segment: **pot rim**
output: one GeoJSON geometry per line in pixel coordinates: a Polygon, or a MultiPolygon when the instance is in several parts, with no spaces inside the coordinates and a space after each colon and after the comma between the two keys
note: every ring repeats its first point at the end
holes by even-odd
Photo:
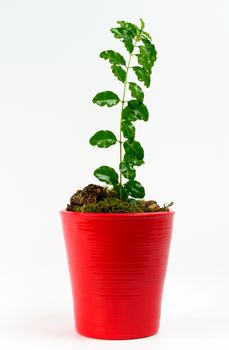
{"type": "Polygon", "coordinates": [[[63,215],[67,215],[82,216],[87,217],[85,216],[92,217],[109,217],[113,218],[118,217],[146,217],[165,216],[173,216],[175,213],[175,211],[171,210],[163,212],[153,212],[133,213],[103,213],[85,212],[86,213],[80,212],[75,212],[64,210],[60,210],[60,214],[63,215]]]}

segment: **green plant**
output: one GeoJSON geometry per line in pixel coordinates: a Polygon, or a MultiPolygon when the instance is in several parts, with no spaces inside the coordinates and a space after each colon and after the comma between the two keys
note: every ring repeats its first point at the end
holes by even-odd
{"type": "Polygon", "coordinates": [[[119,143],[119,175],[113,168],[104,165],[98,168],[94,171],[94,175],[100,180],[113,187],[120,199],[126,200],[129,196],[135,198],[143,198],[145,195],[144,187],[136,179],[136,172],[135,167],[144,164],[144,150],[140,143],[135,140],[135,127],[133,123],[137,120],[147,121],[149,117],[149,113],[147,108],[144,103],[144,94],[141,87],[134,82],[128,80],[128,75],[131,69],[135,73],[138,80],[148,88],[150,85],[152,69],[157,57],[157,53],[151,37],[148,33],[144,31],[144,22],[140,18],[140,27],[128,22],[122,21],[117,22],[119,27],[110,29],[115,37],[123,42],[129,54],[127,62],[121,54],[112,50],[104,51],[100,53],[100,57],[110,62],[112,72],[123,85],[123,93],[121,98],[115,93],[111,91],[104,91],[97,94],[93,99],[94,104],[111,107],[121,103],[120,131],[118,139],[113,132],[108,130],[100,130],[93,135],[90,140],[90,144],[102,148],[106,148],[119,143]],[[126,101],[127,87],[128,86],[132,99],[126,101]],[[138,62],[131,66],[131,61],[135,58],[138,62]],[[129,180],[123,184],[123,177],[129,180]]]}

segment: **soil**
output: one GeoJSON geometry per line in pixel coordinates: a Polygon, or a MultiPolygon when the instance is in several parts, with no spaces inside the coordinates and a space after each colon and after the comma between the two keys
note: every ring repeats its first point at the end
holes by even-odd
{"type": "Polygon", "coordinates": [[[130,199],[127,201],[120,200],[114,190],[104,187],[98,185],[90,184],[81,190],[77,190],[75,194],[70,198],[70,204],[68,204],[66,209],[67,211],[80,212],[115,213],[123,213],[154,212],[160,212],[169,211],[169,207],[174,204],[172,203],[166,204],[161,207],[158,205],[156,201],[150,200],[138,200],[130,199]]]}

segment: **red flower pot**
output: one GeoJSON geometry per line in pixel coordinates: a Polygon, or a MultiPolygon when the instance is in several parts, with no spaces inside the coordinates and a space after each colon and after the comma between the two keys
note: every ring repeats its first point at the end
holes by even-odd
{"type": "Polygon", "coordinates": [[[68,259],[73,294],[76,329],[81,334],[89,337],[105,339],[126,339],[146,337],[154,334],[158,331],[160,318],[161,300],[170,244],[174,212],[122,214],[76,213],[62,210],[61,214],[68,259]]]}

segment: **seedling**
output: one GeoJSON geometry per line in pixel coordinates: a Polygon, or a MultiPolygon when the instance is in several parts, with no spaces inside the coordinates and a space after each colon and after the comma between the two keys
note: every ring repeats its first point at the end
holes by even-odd
{"type": "Polygon", "coordinates": [[[134,24],[123,21],[117,21],[119,27],[110,29],[115,38],[122,41],[128,53],[128,58],[126,59],[118,52],[111,50],[104,51],[100,53],[100,57],[109,61],[113,75],[123,84],[123,91],[121,97],[112,91],[104,91],[99,93],[93,98],[93,102],[99,106],[113,107],[119,104],[121,105],[119,138],[111,130],[101,130],[95,133],[90,139],[90,144],[102,148],[107,148],[119,143],[119,175],[113,168],[106,165],[102,165],[94,171],[94,175],[101,181],[108,185],[112,185],[118,196],[121,200],[126,200],[130,197],[135,198],[144,198],[145,194],[145,190],[141,183],[136,180],[136,167],[144,164],[144,150],[139,141],[135,140],[135,129],[134,122],[137,120],[148,121],[149,115],[148,109],[144,103],[144,93],[141,87],[135,82],[129,80],[129,74],[131,70],[135,73],[137,79],[148,89],[150,85],[152,69],[157,57],[157,53],[151,37],[144,29],[145,25],[142,19],[140,19],[140,27],[134,24]],[[127,100],[127,90],[131,98],[127,100]],[[125,183],[124,178],[128,180],[125,183]]]}

